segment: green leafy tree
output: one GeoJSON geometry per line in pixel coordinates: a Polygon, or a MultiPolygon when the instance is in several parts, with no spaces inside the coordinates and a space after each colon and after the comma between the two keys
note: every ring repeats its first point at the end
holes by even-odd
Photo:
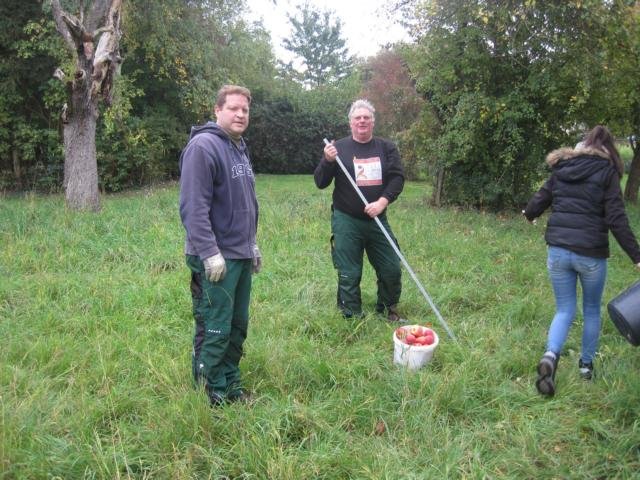
{"type": "Polygon", "coordinates": [[[28,188],[54,190],[61,177],[62,163],[62,152],[59,147],[56,117],[64,97],[63,89],[52,76],[57,62],[57,54],[62,48],[52,20],[47,18],[43,12],[41,2],[33,0],[6,0],[0,3],[0,190],[28,188]]]}
{"type": "Polygon", "coordinates": [[[583,105],[582,114],[589,124],[599,123],[608,125],[619,138],[637,139],[629,142],[633,153],[624,192],[625,200],[635,203],[638,197],[638,190],[640,186],[640,79],[637,74],[640,69],[640,1],[615,1],[610,3],[606,16],[600,15],[599,19],[602,24],[603,35],[600,48],[594,54],[602,66],[598,69],[585,70],[585,88],[589,88],[589,101],[583,105]]]}
{"type": "MultiPolygon", "coordinates": [[[[95,150],[99,190],[116,191],[178,176],[177,158],[187,139],[190,126],[208,120],[216,91],[223,83],[236,83],[248,86],[253,93],[252,118],[247,134],[256,171],[267,173],[310,173],[321,155],[323,138],[337,138],[348,134],[347,110],[362,88],[360,73],[356,70],[312,89],[278,75],[269,36],[260,24],[248,24],[242,19],[246,2],[198,0],[164,0],[160,2],[130,0],[121,4],[122,35],[119,45],[123,61],[116,70],[118,81],[110,84],[108,103],[91,101],[92,115],[87,121],[95,123],[95,150]]],[[[61,138],[74,106],[69,100],[76,72],[79,79],[87,76],[78,70],[78,62],[88,64],[91,46],[83,44],[73,51],[65,48],[69,39],[57,32],[51,2],[9,0],[1,4],[5,29],[0,32],[1,59],[0,96],[0,188],[36,188],[54,190],[64,183],[64,152],[61,138]],[[56,65],[61,68],[56,74],[63,82],[53,76],[56,65]]],[[[95,45],[106,31],[90,22],[92,9],[70,10],[78,2],[61,0],[60,5],[73,25],[84,25],[84,37],[95,45]]]]}
{"type": "Polygon", "coordinates": [[[617,25],[613,27],[615,33],[621,36],[620,42],[609,44],[614,46],[612,50],[613,56],[611,70],[618,78],[618,90],[614,94],[615,98],[622,102],[624,108],[620,110],[623,114],[615,117],[627,119],[626,125],[622,125],[619,131],[624,132],[635,140],[630,142],[633,152],[633,157],[630,165],[629,174],[625,188],[624,195],[626,200],[637,203],[640,186],[640,79],[638,75],[640,68],[640,2],[636,1],[624,8],[622,17],[617,25]]]}
{"type": "Polygon", "coordinates": [[[542,159],[549,149],[575,141],[575,132],[583,121],[581,111],[592,93],[585,85],[584,70],[598,66],[598,53],[606,24],[601,17],[609,18],[610,2],[595,1],[539,2],[535,0],[501,2],[452,0],[448,1],[418,1],[414,26],[419,42],[408,58],[419,91],[427,102],[422,126],[431,130],[420,135],[424,143],[418,147],[430,160],[435,181],[434,196],[443,201],[498,209],[522,204],[540,179],[542,159]]]}
{"type": "Polygon", "coordinates": [[[250,88],[254,97],[254,104],[259,103],[265,94],[276,87],[275,61],[266,32],[260,25],[247,25],[242,18],[246,2],[228,1],[201,1],[164,0],[160,2],[149,2],[145,0],[131,0],[125,4],[124,18],[126,29],[122,44],[127,60],[123,65],[121,81],[118,86],[119,104],[111,109],[99,131],[99,161],[102,184],[110,191],[178,176],[177,159],[188,137],[189,128],[210,118],[215,95],[220,86],[226,83],[238,83],[250,88]]]}
{"type": "Polygon", "coordinates": [[[223,53],[228,47],[233,21],[237,14],[226,1],[215,5],[208,1],[165,0],[158,2],[131,0],[124,5],[123,19],[125,26],[122,47],[126,60],[121,67],[122,79],[118,86],[118,102],[106,116],[99,130],[99,160],[101,181],[105,189],[113,191],[177,176],[177,157],[186,140],[190,126],[201,122],[208,117],[216,90],[230,75],[223,53]]]}
{"type": "Polygon", "coordinates": [[[345,40],[341,36],[342,23],[339,18],[332,20],[334,13],[329,10],[319,11],[306,3],[297,7],[297,15],[287,15],[289,21],[293,28],[292,36],[283,40],[283,47],[294,54],[302,61],[303,72],[296,72],[290,62],[287,68],[289,72],[294,78],[311,87],[318,87],[347,77],[353,69],[353,59],[349,55],[345,40]]]}

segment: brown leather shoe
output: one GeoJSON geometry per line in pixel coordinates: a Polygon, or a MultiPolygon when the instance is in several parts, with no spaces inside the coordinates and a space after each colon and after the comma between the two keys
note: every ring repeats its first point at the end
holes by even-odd
{"type": "Polygon", "coordinates": [[[387,313],[387,321],[391,323],[407,323],[407,320],[403,318],[402,317],[398,311],[396,305],[393,305],[388,308],[387,313]]]}

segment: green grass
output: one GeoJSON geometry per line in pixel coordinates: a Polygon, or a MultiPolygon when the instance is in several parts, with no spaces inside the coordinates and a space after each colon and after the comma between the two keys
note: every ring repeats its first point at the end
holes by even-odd
{"type": "MultiPolygon", "coordinates": [[[[329,254],[330,189],[317,191],[310,176],[259,176],[257,181],[261,212],[259,242],[264,258],[264,271],[254,278],[250,329],[241,366],[246,384],[258,398],[252,406],[235,405],[211,411],[203,394],[192,389],[190,365],[192,326],[188,271],[182,258],[183,234],[177,211],[177,188],[171,185],[104,198],[101,214],[68,212],[61,196],[0,198],[0,479],[139,479],[251,479],[636,478],[640,469],[640,359],[637,351],[619,335],[603,309],[603,328],[594,383],[581,382],[577,373],[581,317],[572,331],[558,373],[558,394],[552,399],[541,398],[534,389],[535,370],[554,308],[545,268],[544,220],[534,227],[515,214],[496,215],[452,209],[434,210],[427,205],[427,186],[411,182],[390,210],[390,222],[407,259],[459,340],[450,340],[407,273],[403,277],[402,311],[416,323],[430,322],[442,339],[431,363],[412,374],[393,364],[392,327],[372,313],[359,322],[343,320],[335,310],[336,275],[329,254]]],[[[630,261],[613,240],[604,303],[638,278],[630,261]]],[[[364,308],[373,311],[376,281],[368,264],[362,281],[364,308]]],[[[640,233],[640,213],[632,206],[628,212],[635,231],[640,233]]]]}

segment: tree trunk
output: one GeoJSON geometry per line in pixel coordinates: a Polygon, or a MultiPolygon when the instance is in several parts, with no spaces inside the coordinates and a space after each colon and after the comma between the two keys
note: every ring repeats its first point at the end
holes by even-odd
{"type": "Polygon", "coordinates": [[[97,115],[97,107],[90,101],[86,103],[82,102],[82,96],[86,100],[89,96],[89,86],[84,82],[84,92],[74,92],[73,99],[75,113],[64,127],[65,166],[64,173],[65,198],[68,208],[79,210],[91,210],[96,211],[100,210],[100,196],[98,186],[98,179],[95,138],[97,115]],[[76,96],[80,97],[80,101],[76,101],[76,96]]]}
{"type": "MultiPolygon", "coordinates": [[[[111,105],[113,93],[112,86],[119,66],[122,60],[119,52],[121,0],[105,0],[95,1],[85,17],[85,1],[79,1],[80,14],[78,18],[62,10],[59,0],[51,0],[52,11],[58,30],[74,55],[76,62],[76,70],[71,80],[66,82],[68,89],[69,98],[62,111],[61,118],[63,123],[65,156],[64,171],[64,187],[67,206],[72,209],[98,211],[100,207],[95,137],[98,114],[98,103],[101,98],[107,106],[111,105]]],[[[53,75],[64,82],[65,74],[59,68],[53,75]]]]}
{"type": "Polygon", "coordinates": [[[636,146],[633,151],[633,157],[625,188],[624,195],[625,200],[632,203],[637,203],[638,192],[640,185],[640,147],[636,146]]]}
{"type": "Polygon", "coordinates": [[[12,166],[16,185],[22,190],[23,184],[22,173],[19,153],[18,149],[14,146],[11,147],[12,162],[12,166]]]}
{"type": "Polygon", "coordinates": [[[435,187],[432,194],[432,204],[437,207],[441,206],[444,181],[445,170],[443,166],[438,167],[435,187]]]}

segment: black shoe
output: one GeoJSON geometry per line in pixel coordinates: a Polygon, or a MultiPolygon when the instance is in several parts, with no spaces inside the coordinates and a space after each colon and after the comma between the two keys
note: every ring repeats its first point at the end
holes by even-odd
{"type": "Polygon", "coordinates": [[[579,363],[579,373],[581,378],[585,380],[591,380],[593,376],[593,362],[585,363],[580,358],[579,363]]]}
{"type": "Polygon", "coordinates": [[[224,397],[218,393],[214,392],[210,391],[212,392],[207,392],[211,408],[216,408],[224,405],[226,401],[224,397]]]}
{"type": "Polygon", "coordinates": [[[209,400],[211,408],[214,408],[222,406],[226,403],[226,399],[224,395],[215,391],[207,385],[205,383],[204,388],[205,392],[209,400]]]}
{"type": "Polygon", "coordinates": [[[242,389],[231,394],[227,396],[229,402],[236,403],[249,404],[253,402],[253,398],[252,394],[242,389]]]}
{"type": "Polygon", "coordinates": [[[349,319],[353,318],[358,319],[362,318],[365,316],[361,309],[359,312],[355,311],[348,307],[346,305],[340,298],[340,293],[338,290],[337,297],[337,307],[340,312],[345,319],[349,319]]]}
{"type": "Polygon", "coordinates": [[[552,352],[546,352],[541,359],[537,367],[538,377],[536,381],[536,387],[539,393],[546,396],[554,396],[556,388],[555,383],[555,377],[558,361],[558,356],[552,352]]]}

